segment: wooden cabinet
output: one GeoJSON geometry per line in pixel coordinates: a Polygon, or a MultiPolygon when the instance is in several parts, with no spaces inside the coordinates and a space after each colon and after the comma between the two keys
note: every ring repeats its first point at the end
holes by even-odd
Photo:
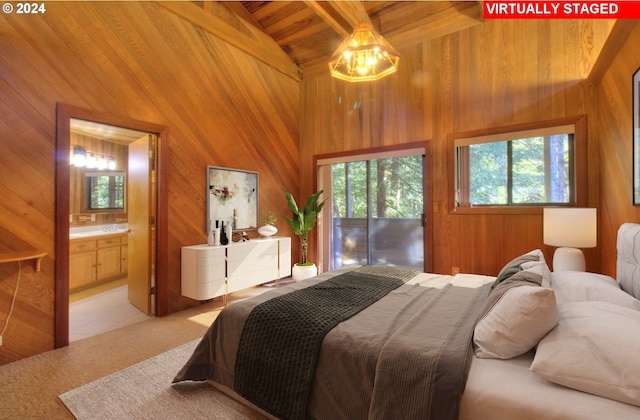
{"type": "Polygon", "coordinates": [[[69,287],[71,291],[123,276],[127,273],[127,234],[114,234],[80,239],[70,240],[69,275],[69,287]],[[125,258],[123,263],[123,254],[125,258]]]}
{"type": "Polygon", "coordinates": [[[120,275],[120,238],[108,238],[110,239],[98,240],[97,243],[96,259],[97,261],[97,280],[99,281],[118,276],[120,275]]]}
{"type": "Polygon", "coordinates": [[[206,300],[232,292],[289,276],[291,272],[291,239],[283,236],[274,238],[254,239],[244,242],[233,243],[225,246],[211,246],[203,245],[187,246],[182,248],[181,289],[182,295],[198,300],[206,300]]]}
{"type": "Polygon", "coordinates": [[[69,288],[71,290],[86,286],[96,281],[96,242],[94,238],[90,240],[74,240],[70,241],[69,258],[69,288]]]}

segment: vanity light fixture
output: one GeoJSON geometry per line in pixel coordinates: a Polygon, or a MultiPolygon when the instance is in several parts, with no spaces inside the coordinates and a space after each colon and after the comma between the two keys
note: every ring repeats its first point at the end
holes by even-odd
{"type": "Polygon", "coordinates": [[[85,166],[92,169],[97,167],[96,155],[93,153],[89,153],[85,161],[85,166]]]}
{"type": "Polygon", "coordinates": [[[71,157],[70,164],[75,166],[78,167],[83,167],[85,166],[86,154],[86,150],[83,148],[79,146],[74,146],[71,151],[71,157]]]}
{"type": "Polygon", "coordinates": [[[84,167],[88,168],[105,169],[115,170],[117,165],[115,157],[92,152],[87,152],[82,146],[75,146],[71,148],[70,160],[70,164],[76,167],[82,168],[84,167]]]}
{"type": "Polygon", "coordinates": [[[395,72],[398,66],[400,55],[370,24],[363,22],[355,26],[353,33],[344,39],[331,58],[329,65],[331,75],[336,78],[351,82],[370,81],[377,80],[395,72]]]}

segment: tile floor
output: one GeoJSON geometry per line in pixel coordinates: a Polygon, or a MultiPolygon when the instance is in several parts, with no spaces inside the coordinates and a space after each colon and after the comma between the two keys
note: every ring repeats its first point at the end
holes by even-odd
{"type": "Polygon", "coordinates": [[[72,342],[118,328],[149,319],[150,317],[128,302],[127,295],[127,286],[125,284],[93,295],[89,293],[78,299],[70,297],[70,324],[69,341],[72,342]]]}

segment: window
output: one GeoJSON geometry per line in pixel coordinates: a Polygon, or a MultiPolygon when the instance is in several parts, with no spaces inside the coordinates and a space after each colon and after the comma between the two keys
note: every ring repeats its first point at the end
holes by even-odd
{"type": "Polygon", "coordinates": [[[84,172],[84,211],[124,211],[125,205],[125,174],[121,171],[116,172],[84,172]]]}
{"type": "Polygon", "coordinates": [[[586,141],[581,124],[572,123],[567,125],[564,119],[562,124],[554,124],[537,127],[533,126],[497,129],[493,132],[459,134],[453,137],[454,159],[454,192],[453,203],[455,208],[488,207],[557,206],[576,206],[579,200],[587,200],[580,192],[586,188],[586,177],[578,178],[578,168],[586,168],[586,141]]]}
{"type": "Polygon", "coordinates": [[[331,204],[324,207],[320,228],[321,256],[323,267],[334,269],[347,265],[360,264],[385,264],[416,267],[423,270],[425,266],[424,207],[424,148],[403,149],[339,156],[324,157],[318,160],[319,178],[319,189],[324,189],[324,196],[330,198],[331,204]]]}

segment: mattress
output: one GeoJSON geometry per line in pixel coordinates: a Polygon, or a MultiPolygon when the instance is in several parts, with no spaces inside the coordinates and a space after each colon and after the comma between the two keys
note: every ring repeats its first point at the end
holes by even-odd
{"type": "Polygon", "coordinates": [[[534,352],[530,352],[508,360],[473,358],[465,390],[460,407],[460,420],[538,420],[542,419],[549,420],[601,420],[605,419],[626,420],[640,420],[640,407],[635,406],[575,390],[549,382],[529,370],[533,359],[534,352]]]}

